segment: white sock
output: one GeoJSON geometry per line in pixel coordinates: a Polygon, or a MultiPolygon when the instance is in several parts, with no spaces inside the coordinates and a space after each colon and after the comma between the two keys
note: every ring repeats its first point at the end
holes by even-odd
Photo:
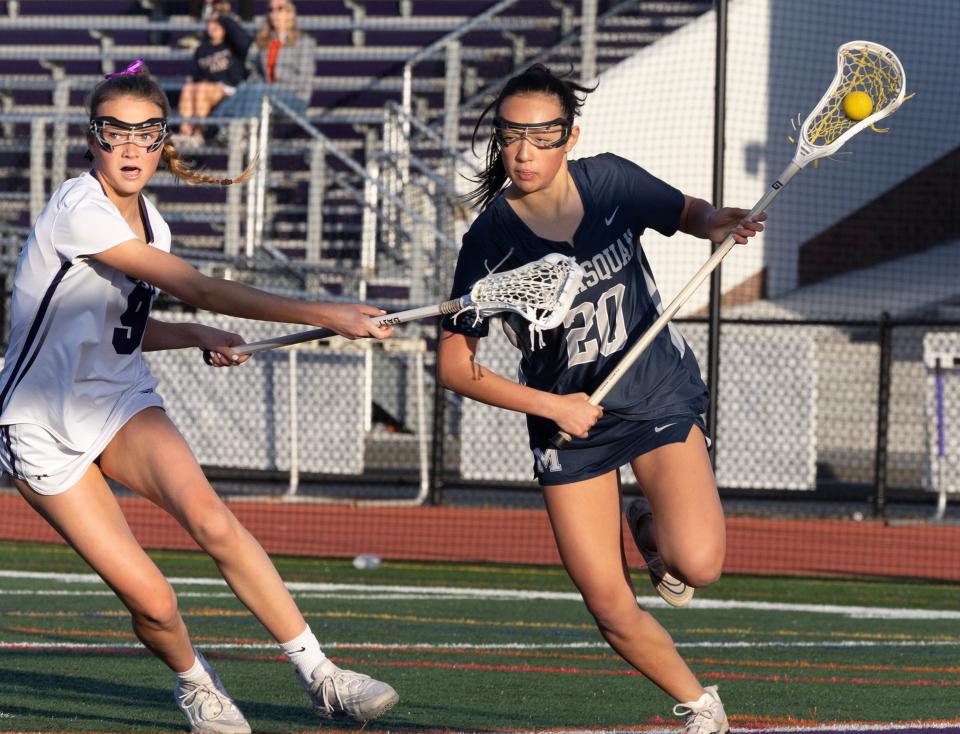
{"type": "Polygon", "coordinates": [[[320,648],[319,642],[308,625],[301,634],[286,643],[281,643],[280,647],[294,666],[302,682],[307,686],[312,682],[311,676],[316,667],[327,661],[327,658],[320,648]]]}
{"type": "Polygon", "coordinates": [[[176,675],[179,680],[185,682],[197,683],[205,680],[209,675],[202,663],[199,656],[195,656],[194,664],[187,670],[183,672],[177,672],[176,675]]]}

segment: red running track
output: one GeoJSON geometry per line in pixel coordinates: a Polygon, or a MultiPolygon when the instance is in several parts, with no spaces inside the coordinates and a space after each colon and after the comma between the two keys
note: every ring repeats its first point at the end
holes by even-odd
{"type": "MultiPolygon", "coordinates": [[[[375,554],[387,559],[515,563],[520,564],[559,564],[559,559],[544,510],[441,507],[361,507],[277,501],[229,502],[231,509],[270,553],[327,557],[350,557],[361,554],[375,554]]],[[[732,517],[727,519],[728,547],[724,572],[787,575],[881,576],[960,581],[960,527],[944,525],[887,526],[879,521],[803,519],[797,520],[732,517]]],[[[148,548],[197,549],[191,538],[167,515],[144,499],[124,498],[119,501],[135,535],[148,548]]],[[[0,540],[60,542],[59,536],[13,491],[0,493],[0,540]]],[[[631,566],[643,565],[627,533],[627,558],[631,566]]]]}

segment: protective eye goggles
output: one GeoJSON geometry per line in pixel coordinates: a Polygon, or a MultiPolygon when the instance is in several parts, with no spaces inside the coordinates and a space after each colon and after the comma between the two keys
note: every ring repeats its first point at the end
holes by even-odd
{"type": "Polygon", "coordinates": [[[139,123],[130,123],[108,116],[103,116],[90,119],[89,131],[95,138],[100,148],[106,152],[112,152],[115,146],[131,143],[150,152],[154,152],[160,148],[168,135],[167,120],[163,118],[152,118],[139,123]]]}
{"type": "Polygon", "coordinates": [[[504,148],[523,139],[539,149],[552,149],[562,147],[570,138],[572,127],[571,123],[562,117],[547,122],[534,124],[521,124],[497,117],[494,121],[494,137],[500,146],[504,148]]]}

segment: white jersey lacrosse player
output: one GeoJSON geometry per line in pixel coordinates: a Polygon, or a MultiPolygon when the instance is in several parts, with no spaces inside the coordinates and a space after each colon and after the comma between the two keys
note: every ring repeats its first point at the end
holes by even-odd
{"type": "Polygon", "coordinates": [[[149,317],[152,301],[159,290],[197,309],[244,318],[329,328],[348,338],[391,336],[391,326],[377,326],[370,317],[384,312],[369,304],[329,303],[289,298],[225,279],[207,276],[170,251],[171,231],[142,193],[162,163],[176,181],[225,187],[244,182],[254,174],[252,165],[234,178],[213,177],[184,162],[168,131],[169,99],[140,59],[96,84],[88,99],[87,154],[93,170],[61,185],[41,213],[21,253],[14,282],[11,337],[0,379],[0,470],[10,474],[16,490],[98,574],[127,608],[136,638],[175,674],[174,699],[193,733],[250,734],[252,728],[210,664],[193,645],[173,587],[133,534],[108,480],[112,480],[169,514],[214,562],[240,603],[260,622],[289,660],[319,718],[346,716],[363,724],[386,713],[400,698],[390,685],[338,666],[326,656],[267,553],[217,493],[166,411],[141,352],[198,348],[207,351],[211,368],[238,367],[249,358],[232,350],[244,342],[242,336],[201,323],[165,322],[149,317]]]}
{"type": "MultiPolygon", "coordinates": [[[[10,338],[0,382],[0,470],[25,481],[40,494],[58,494],[74,484],[129,418],[149,406],[164,405],[155,390],[157,383],[143,360],[140,345],[156,289],[88,257],[137,237],[116,207],[108,198],[94,170],[62,183],[41,213],[19,256],[12,298],[10,338]]],[[[169,227],[151,202],[141,195],[138,203],[149,245],[169,252],[171,240],[169,227]]]]}

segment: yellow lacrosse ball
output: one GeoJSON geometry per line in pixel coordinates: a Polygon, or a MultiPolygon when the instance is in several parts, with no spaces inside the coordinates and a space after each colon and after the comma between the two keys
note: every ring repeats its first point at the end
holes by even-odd
{"type": "Polygon", "coordinates": [[[873,101],[867,93],[860,91],[854,91],[846,95],[843,100],[843,110],[846,117],[854,121],[859,121],[864,119],[872,113],[873,109],[873,101]]]}

